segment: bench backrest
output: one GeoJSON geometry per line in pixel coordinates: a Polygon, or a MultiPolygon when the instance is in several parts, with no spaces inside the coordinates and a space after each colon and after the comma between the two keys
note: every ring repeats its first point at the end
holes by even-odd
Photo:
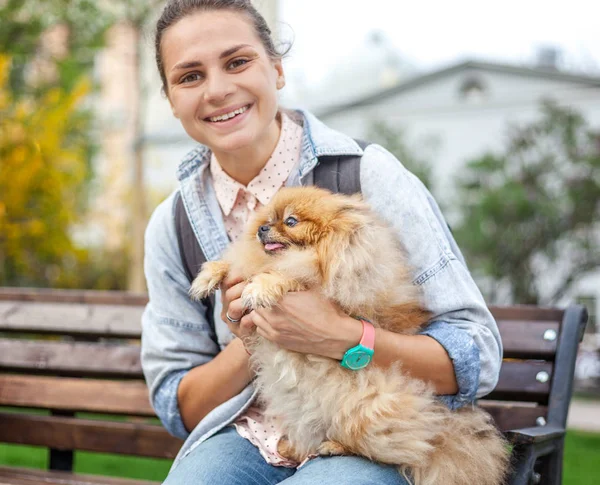
{"type": "Polygon", "coordinates": [[[0,405],[14,408],[51,410],[45,413],[17,412],[13,409],[0,410],[0,442],[36,445],[58,450],[81,450],[173,459],[183,442],[170,436],[158,422],[150,403],[140,364],[140,320],[147,296],[115,292],[0,289],[0,401],[0,405]]]}
{"type": "Polygon", "coordinates": [[[498,324],[504,347],[503,361],[498,384],[492,393],[479,401],[479,405],[488,411],[494,418],[498,427],[503,431],[552,424],[565,428],[568,408],[572,393],[574,371],[578,346],[583,336],[587,315],[584,306],[573,305],[564,310],[530,306],[490,307],[498,324]]]}
{"type": "MultiPolygon", "coordinates": [[[[168,435],[156,422],[143,378],[140,362],[140,320],[147,295],[115,292],[16,289],[2,288],[0,295],[0,405],[14,408],[51,410],[45,414],[0,410],[0,442],[28,444],[66,450],[81,450],[173,458],[181,445],[181,441],[168,435]],[[100,414],[101,419],[91,419],[100,414]]],[[[577,345],[581,338],[585,321],[585,309],[576,305],[564,310],[518,306],[490,308],[498,322],[504,345],[504,359],[497,388],[479,404],[490,412],[499,428],[503,431],[551,423],[564,426],[571,393],[577,345]]]]}

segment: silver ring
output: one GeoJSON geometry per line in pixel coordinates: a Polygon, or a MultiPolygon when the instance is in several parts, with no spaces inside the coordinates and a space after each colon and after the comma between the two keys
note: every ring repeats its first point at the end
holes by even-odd
{"type": "Polygon", "coordinates": [[[238,320],[231,318],[228,314],[228,312],[226,312],[226,318],[232,323],[236,324],[240,322],[242,320],[240,319],[236,319],[238,320]]]}

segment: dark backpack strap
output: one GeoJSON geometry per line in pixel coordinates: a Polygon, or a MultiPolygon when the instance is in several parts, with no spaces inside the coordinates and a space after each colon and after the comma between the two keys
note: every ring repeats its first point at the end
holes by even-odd
{"type": "MultiPolygon", "coordinates": [[[[190,283],[194,280],[206,258],[198,242],[190,222],[182,200],[181,194],[177,193],[175,212],[176,231],[182,264],[190,283]]],[[[206,316],[211,327],[214,331],[214,293],[207,298],[203,299],[202,301],[206,308],[206,316]]]]}
{"type": "MultiPolygon", "coordinates": [[[[334,193],[341,193],[349,195],[361,192],[360,177],[360,168],[361,156],[327,156],[319,157],[319,162],[314,170],[314,185],[327,189],[334,193]]],[[[359,140],[355,140],[360,147],[364,150],[370,143],[359,140]]]]}

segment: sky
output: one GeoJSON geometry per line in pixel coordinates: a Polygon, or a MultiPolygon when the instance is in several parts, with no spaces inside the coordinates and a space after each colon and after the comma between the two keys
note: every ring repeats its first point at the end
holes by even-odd
{"type": "Polygon", "coordinates": [[[280,32],[283,39],[294,37],[294,46],[286,63],[289,72],[301,72],[307,85],[317,85],[334,67],[352,62],[372,29],[382,31],[401,55],[421,69],[428,70],[469,58],[524,64],[534,60],[537,48],[547,45],[560,48],[563,54],[564,67],[590,72],[595,68],[600,73],[600,0],[543,1],[539,0],[504,0],[499,2],[464,0],[421,0],[410,2],[399,0],[280,0],[280,32]]]}

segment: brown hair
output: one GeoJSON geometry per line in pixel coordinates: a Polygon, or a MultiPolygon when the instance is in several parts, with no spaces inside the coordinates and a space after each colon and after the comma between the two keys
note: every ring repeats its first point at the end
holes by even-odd
{"type": "Polygon", "coordinates": [[[167,93],[167,82],[162,59],[161,46],[164,31],[185,17],[199,11],[230,10],[245,13],[250,18],[255,29],[268,55],[273,59],[281,59],[288,53],[291,46],[287,47],[284,52],[280,53],[276,48],[272,40],[271,31],[262,15],[256,9],[252,4],[250,0],[169,0],[165,6],[161,15],[157,23],[155,37],[156,60],[158,69],[163,83],[163,91],[167,93]]]}

